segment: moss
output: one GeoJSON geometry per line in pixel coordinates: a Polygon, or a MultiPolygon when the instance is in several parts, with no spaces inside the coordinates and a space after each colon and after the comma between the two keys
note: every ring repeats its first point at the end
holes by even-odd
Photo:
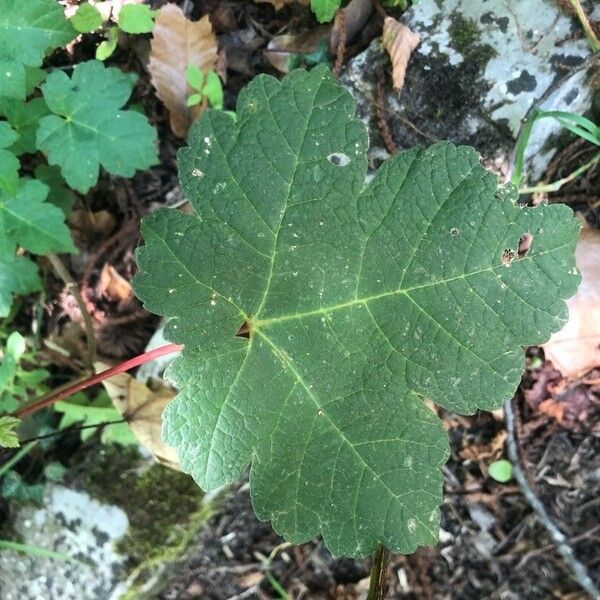
{"type": "Polygon", "coordinates": [[[180,557],[204,522],[210,515],[210,507],[204,504],[201,490],[190,476],[158,464],[148,466],[141,459],[136,449],[105,446],[95,456],[80,467],[80,473],[85,477],[84,486],[92,496],[104,502],[120,506],[127,514],[130,526],[127,533],[117,544],[117,549],[129,559],[127,565],[134,586],[128,594],[133,598],[141,598],[142,594],[134,588],[137,581],[159,580],[167,564],[180,557]]]}
{"type": "Polygon", "coordinates": [[[496,51],[491,45],[481,43],[481,32],[476,22],[455,10],[451,16],[451,22],[448,30],[452,41],[452,45],[455,50],[462,54],[465,60],[475,64],[476,67],[480,70],[484,69],[490,59],[497,55],[496,51]]]}

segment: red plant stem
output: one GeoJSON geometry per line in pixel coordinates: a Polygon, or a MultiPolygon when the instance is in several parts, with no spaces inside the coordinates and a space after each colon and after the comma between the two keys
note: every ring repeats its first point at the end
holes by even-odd
{"type": "Polygon", "coordinates": [[[85,389],[103,381],[115,375],[119,374],[162,356],[182,350],[183,346],[176,344],[167,344],[127,360],[102,372],[68,385],[55,391],[31,404],[23,407],[12,413],[13,416],[21,418],[39,410],[77,392],[85,389]]]}

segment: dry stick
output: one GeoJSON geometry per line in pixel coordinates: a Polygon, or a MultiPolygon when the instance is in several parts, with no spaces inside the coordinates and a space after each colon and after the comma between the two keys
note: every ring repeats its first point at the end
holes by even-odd
{"type": "Polygon", "coordinates": [[[513,411],[512,400],[508,400],[505,404],[505,417],[508,434],[507,441],[508,453],[512,463],[515,477],[525,498],[536,514],[538,519],[555,543],[558,550],[569,567],[577,582],[596,600],[600,600],[600,592],[588,574],[582,563],[576,558],[567,538],[558,528],[550,518],[543,504],[535,494],[529,484],[521,468],[515,433],[515,416],[513,411]]]}
{"type": "Polygon", "coordinates": [[[23,407],[15,411],[12,415],[20,418],[37,411],[79,391],[101,382],[113,376],[124,372],[161,356],[179,351],[184,347],[177,344],[167,344],[123,362],[102,372],[68,385],[62,387],[54,391],[31,404],[23,407]]]}
{"type": "Polygon", "coordinates": [[[377,549],[374,555],[371,571],[369,588],[367,600],[384,600],[387,590],[387,573],[389,554],[384,545],[380,545],[377,549]]]}
{"type": "Polygon", "coordinates": [[[377,72],[375,85],[373,90],[374,94],[374,103],[378,126],[387,150],[392,155],[397,152],[397,147],[394,140],[389,126],[387,113],[385,103],[385,91],[384,87],[385,75],[383,67],[380,67],[377,72]]]}
{"type": "Polygon", "coordinates": [[[593,29],[588,18],[583,9],[580,3],[580,0],[569,0],[584,30],[593,51],[596,52],[600,51],[600,42],[593,29]]]}
{"type": "Polygon", "coordinates": [[[96,343],[93,325],[91,317],[80,292],[79,287],[68,270],[56,254],[46,254],[47,257],[55,271],[77,302],[83,320],[87,343],[87,349],[88,353],[87,366],[91,373],[93,371],[93,366],[96,359],[96,343]]]}
{"type": "Polygon", "coordinates": [[[338,77],[342,69],[345,57],[346,49],[347,36],[346,15],[342,9],[336,17],[339,21],[340,28],[338,44],[336,50],[336,58],[333,73],[338,77]]]}

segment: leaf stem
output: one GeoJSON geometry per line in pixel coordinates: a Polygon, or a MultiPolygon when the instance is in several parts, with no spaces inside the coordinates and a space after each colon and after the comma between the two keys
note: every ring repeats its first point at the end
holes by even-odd
{"type": "Polygon", "coordinates": [[[544,192],[548,193],[558,191],[562,186],[576,178],[600,161],[600,152],[595,154],[593,158],[565,177],[552,183],[543,184],[519,189],[519,194],[527,194],[544,192]]]}
{"type": "Polygon", "coordinates": [[[96,354],[97,348],[92,320],[79,289],[78,285],[71,275],[69,271],[60,259],[56,254],[47,254],[46,257],[50,262],[55,271],[76,300],[83,321],[86,336],[88,356],[87,359],[87,368],[93,373],[93,366],[96,359],[96,354]]]}
{"type": "Polygon", "coordinates": [[[583,28],[593,51],[596,52],[600,51],[600,42],[593,29],[588,18],[583,9],[580,3],[580,0],[570,0],[570,3],[574,10],[583,28]]]}
{"type": "Polygon", "coordinates": [[[381,544],[374,553],[370,577],[370,582],[367,600],[384,600],[387,589],[387,571],[389,556],[387,549],[381,544]]]}
{"type": "Polygon", "coordinates": [[[92,386],[120,373],[124,372],[161,356],[179,351],[184,347],[177,344],[167,344],[127,360],[104,371],[58,389],[36,401],[15,411],[12,415],[21,418],[39,410],[77,392],[92,386]]]}
{"type": "Polygon", "coordinates": [[[0,466],[0,478],[4,476],[8,471],[25,457],[32,449],[36,445],[36,441],[30,441],[28,444],[20,448],[12,458],[11,458],[5,463],[0,466]]]}

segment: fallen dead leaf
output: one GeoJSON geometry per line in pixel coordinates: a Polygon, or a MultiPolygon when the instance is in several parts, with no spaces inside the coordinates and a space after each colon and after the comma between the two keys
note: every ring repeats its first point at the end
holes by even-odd
{"type": "Polygon", "coordinates": [[[76,230],[79,234],[91,239],[102,237],[106,237],[114,230],[116,223],[114,216],[108,211],[102,210],[95,212],[79,209],[72,211],[68,219],[69,224],[72,229],[76,230]]]}
{"type": "Polygon", "coordinates": [[[569,316],[568,321],[563,329],[553,335],[547,343],[542,346],[546,356],[566,378],[575,378],[600,365],[600,232],[587,226],[582,229],[576,250],[576,263],[583,279],[576,294],[567,301],[569,316]]]}
{"type": "MultiPolygon", "coordinates": [[[[149,450],[159,462],[176,470],[180,469],[178,455],[176,449],[165,445],[162,441],[161,434],[162,414],[165,407],[176,394],[173,390],[161,384],[154,390],[126,373],[121,373],[102,382],[113,403],[126,420],[139,442],[149,450]]],[[[95,364],[97,373],[110,367],[99,362],[95,364]]]]}
{"type": "Polygon", "coordinates": [[[264,578],[264,574],[258,571],[254,571],[247,574],[241,577],[238,582],[241,588],[247,589],[255,586],[259,584],[264,578]]]}
{"type": "Polygon", "coordinates": [[[155,20],[148,68],[151,75],[151,81],[160,100],[164,103],[170,114],[170,126],[175,135],[184,138],[192,122],[198,119],[204,107],[202,104],[187,108],[186,101],[192,91],[187,83],[185,74],[188,64],[196,65],[205,73],[215,69],[217,65],[217,40],[207,14],[197,22],[189,21],[178,6],[174,4],[166,4],[159,12],[155,20]]]}
{"type": "Polygon", "coordinates": [[[317,51],[323,42],[328,40],[330,35],[331,29],[330,25],[315,27],[302,33],[294,35],[290,34],[286,34],[274,36],[269,43],[267,49],[264,54],[267,59],[277,70],[283,73],[288,73],[290,69],[290,59],[301,54],[307,54],[317,51]]]}
{"type": "Polygon", "coordinates": [[[410,57],[413,52],[420,42],[420,36],[412,31],[407,27],[391,17],[386,17],[383,26],[382,44],[389,54],[392,64],[392,71],[393,87],[397,90],[401,90],[404,84],[406,71],[410,57]]]}
{"type": "Polygon", "coordinates": [[[330,42],[330,50],[334,55],[337,51],[341,35],[344,36],[344,43],[349,44],[364,27],[372,13],[373,9],[373,4],[372,0],[352,0],[345,7],[337,11],[331,33],[330,42]]]}
{"type": "Polygon", "coordinates": [[[488,444],[478,444],[468,443],[459,451],[459,455],[462,459],[480,463],[482,462],[489,463],[499,458],[503,455],[504,445],[507,435],[506,430],[500,430],[488,444]]]}
{"type": "Polygon", "coordinates": [[[119,273],[112,265],[105,263],[100,274],[99,280],[97,285],[100,292],[109,299],[115,301],[124,301],[133,298],[133,292],[130,283],[123,277],[119,273]]]}

